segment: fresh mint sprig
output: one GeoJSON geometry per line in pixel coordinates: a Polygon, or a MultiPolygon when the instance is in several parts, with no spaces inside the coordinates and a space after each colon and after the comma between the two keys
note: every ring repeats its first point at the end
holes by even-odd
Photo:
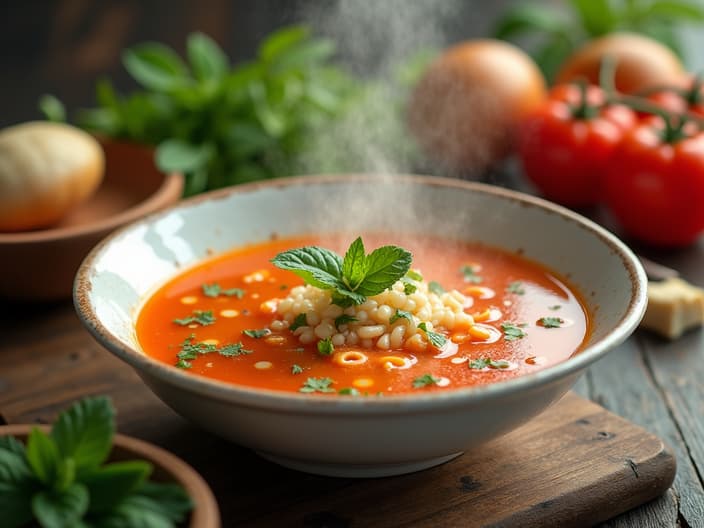
{"type": "Polygon", "coordinates": [[[82,399],[60,415],[48,434],[35,427],[29,435],[26,445],[12,437],[0,437],[0,509],[3,526],[14,527],[30,524],[47,528],[77,526],[135,526],[136,520],[144,520],[143,526],[174,527],[183,520],[192,508],[192,502],[181,487],[173,484],[160,484],[147,481],[153,469],[150,463],[140,460],[105,463],[112,446],[114,430],[114,410],[109,399],[102,397],[82,399]]]}
{"type": "Polygon", "coordinates": [[[362,240],[359,236],[349,247],[343,258],[331,251],[317,246],[308,246],[279,253],[270,261],[278,268],[294,272],[307,283],[318,288],[332,291],[333,302],[341,306],[347,306],[363,303],[367,297],[377,295],[390,287],[398,280],[405,276],[409,269],[412,261],[412,253],[397,246],[388,245],[376,249],[367,255],[362,240]]]}

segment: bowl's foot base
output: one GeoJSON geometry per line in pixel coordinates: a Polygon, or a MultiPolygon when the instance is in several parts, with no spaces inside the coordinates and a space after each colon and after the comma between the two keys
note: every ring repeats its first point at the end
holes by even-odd
{"type": "Polygon", "coordinates": [[[462,452],[455,453],[445,456],[417,461],[387,464],[354,464],[332,463],[320,463],[304,460],[285,457],[258,451],[258,455],[272,462],[288,468],[303,472],[326,476],[336,477],[369,478],[393,476],[415,472],[442,464],[460,456],[462,452]]]}

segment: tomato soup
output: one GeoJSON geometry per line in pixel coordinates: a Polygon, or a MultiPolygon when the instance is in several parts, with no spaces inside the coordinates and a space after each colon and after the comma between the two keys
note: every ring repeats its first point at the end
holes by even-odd
{"type": "MultiPolygon", "coordinates": [[[[530,373],[565,360],[579,351],[590,332],[590,318],[579,295],[552,271],[519,255],[485,246],[422,235],[396,234],[364,234],[364,244],[373,249],[384,244],[398,244],[413,254],[409,271],[380,295],[343,300],[320,285],[305,285],[300,275],[272,264],[274,257],[294,248],[323,247],[345,256],[345,269],[354,276],[345,251],[354,237],[343,234],[274,240],[237,249],[205,261],[173,278],[146,301],[138,316],[136,326],[138,340],[146,355],[190,373],[239,385],[300,393],[365,397],[447,390],[486,384],[530,373]]],[[[359,253],[373,284],[381,273],[372,277],[374,266],[384,259],[359,253]]],[[[345,277],[339,283],[345,288],[354,281],[345,277]]],[[[365,291],[364,280],[360,279],[358,291],[365,291]]]]}

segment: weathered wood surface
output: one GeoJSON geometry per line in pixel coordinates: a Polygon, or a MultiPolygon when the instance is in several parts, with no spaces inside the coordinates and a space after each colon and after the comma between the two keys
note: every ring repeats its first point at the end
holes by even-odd
{"type": "MultiPolygon", "coordinates": [[[[133,371],[95,343],[81,326],[69,303],[33,307],[6,303],[0,309],[0,358],[0,415],[9,423],[48,422],[74,399],[87,394],[110,393],[118,410],[119,431],[155,442],[187,460],[210,482],[219,500],[225,526],[542,526],[586,526],[604,520],[661,493],[667,486],[668,456],[661,452],[660,439],[574,395],[532,423],[485,448],[476,457],[469,454],[437,468],[407,476],[361,481],[317,477],[286,470],[265,461],[246,449],[234,446],[189,425],[153,396],[133,371]]],[[[660,392],[642,343],[647,342],[651,354],[662,344],[639,334],[591,369],[576,386],[616,412],[640,422],[668,442],[680,463],[674,486],[668,493],[608,522],[606,526],[651,526],[702,525],[703,488],[689,454],[686,432],[660,392]]]]}

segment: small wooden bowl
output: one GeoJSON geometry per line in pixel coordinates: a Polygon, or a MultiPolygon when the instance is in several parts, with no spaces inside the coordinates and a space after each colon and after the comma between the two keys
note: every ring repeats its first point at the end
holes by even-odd
{"type": "Polygon", "coordinates": [[[116,228],[174,203],[181,197],[183,186],[183,176],[179,174],[164,174],[157,169],[153,160],[153,149],[137,144],[101,139],[106,161],[106,171],[100,187],[90,199],[80,205],[58,224],[48,229],[15,233],[0,233],[0,297],[29,301],[47,301],[71,298],[73,279],[83,259],[94,245],[116,228]]]}
{"type": "MultiPolygon", "coordinates": [[[[154,467],[150,480],[161,482],[174,482],[180,484],[186,491],[195,504],[186,527],[190,528],[221,528],[219,509],[215,497],[207,484],[199,474],[189,465],[179,458],[159,447],[141,440],[124,435],[116,434],[113,440],[113,447],[108,461],[115,461],[142,459],[151,463],[154,467]]],[[[0,436],[13,436],[26,443],[27,438],[32,428],[37,426],[26,424],[0,426],[0,436]]],[[[39,426],[42,430],[49,431],[47,426],[39,426]]]]}

